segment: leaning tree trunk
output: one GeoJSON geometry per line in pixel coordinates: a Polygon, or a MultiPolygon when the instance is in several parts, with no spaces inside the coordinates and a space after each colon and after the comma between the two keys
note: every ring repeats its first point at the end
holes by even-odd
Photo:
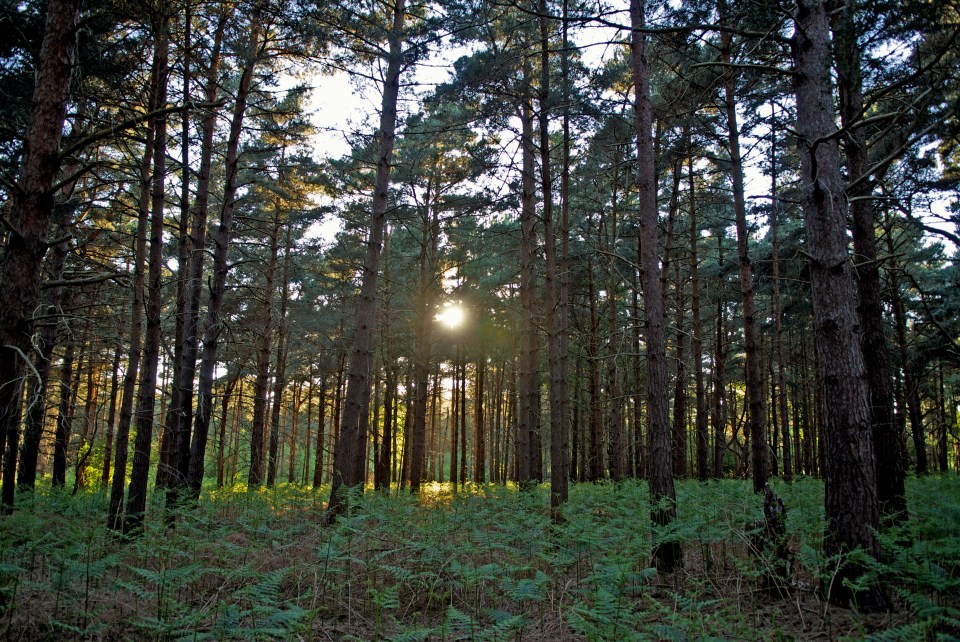
{"type": "MultiPolygon", "coordinates": [[[[847,249],[846,204],[835,125],[831,81],[830,28],[823,0],[800,0],[795,16],[794,55],[798,129],[801,166],[802,194],[818,365],[823,395],[826,531],[825,555],[843,555],[859,548],[876,557],[880,552],[876,534],[880,524],[870,416],[870,399],[858,329],[853,271],[847,249]]],[[[862,564],[843,559],[831,586],[829,601],[842,606],[854,602],[862,609],[888,609],[890,604],[880,585],[853,587],[848,582],[859,584],[865,569],[862,564]]]]}
{"type": "Polygon", "coordinates": [[[194,498],[198,497],[204,476],[205,456],[212,410],[213,394],[213,381],[222,326],[222,309],[226,286],[226,277],[229,270],[227,258],[232,231],[238,184],[239,158],[239,142],[255,67],[261,52],[261,25],[255,17],[251,29],[247,59],[241,75],[234,106],[226,151],[225,166],[226,173],[222,206],[219,225],[214,241],[213,279],[205,322],[197,392],[197,406],[194,419],[194,432],[191,443],[187,483],[194,498]]]}
{"type": "Polygon", "coordinates": [[[33,333],[33,315],[39,295],[42,261],[47,248],[47,234],[54,203],[54,185],[60,166],[59,154],[76,45],[81,0],[51,0],[47,7],[44,35],[38,60],[27,135],[16,189],[12,189],[8,241],[0,261],[0,351],[0,454],[4,455],[3,481],[0,512],[7,513],[13,510],[23,376],[26,371],[33,333]]]}
{"type": "Polygon", "coordinates": [[[356,323],[340,432],[334,457],[334,467],[328,519],[333,520],[347,508],[344,489],[362,484],[365,472],[357,469],[358,451],[365,448],[367,434],[361,432],[361,415],[369,411],[363,399],[369,399],[370,375],[373,354],[372,341],[376,328],[376,296],[379,259],[386,221],[392,157],[395,138],[400,79],[403,63],[401,47],[405,15],[405,0],[397,0],[393,9],[393,22],[389,37],[389,50],[381,104],[377,172],[372,203],[370,227],[357,310],[356,323]]]}
{"type": "MultiPolygon", "coordinates": [[[[630,12],[633,30],[631,34],[633,79],[635,86],[635,112],[637,136],[638,170],[637,180],[641,253],[642,284],[645,308],[645,333],[647,348],[647,417],[649,441],[649,480],[652,521],[656,530],[667,529],[676,518],[676,496],[673,480],[668,401],[665,338],[665,320],[659,259],[658,212],[656,197],[656,174],[651,134],[652,120],[649,73],[646,55],[646,37],[642,30],[645,26],[645,0],[631,0],[630,12]]],[[[683,563],[679,541],[669,539],[656,545],[653,550],[653,562],[662,572],[671,572],[683,563]]]]}
{"type": "Polygon", "coordinates": [[[898,424],[894,416],[892,383],[885,335],[881,296],[881,285],[875,231],[874,203],[870,196],[874,184],[864,176],[868,170],[866,133],[862,125],[864,102],[860,65],[861,55],[855,23],[855,2],[844,0],[842,6],[833,13],[834,52],[837,66],[841,124],[847,133],[843,140],[849,185],[847,197],[853,221],[853,234],[858,294],[857,312],[862,332],[861,342],[870,394],[870,416],[873,433],[873,446],[878,471],[877,490],[881,513],[898,521],[906,520],[907,514],[903,468],[899,450],[898,424]]]}

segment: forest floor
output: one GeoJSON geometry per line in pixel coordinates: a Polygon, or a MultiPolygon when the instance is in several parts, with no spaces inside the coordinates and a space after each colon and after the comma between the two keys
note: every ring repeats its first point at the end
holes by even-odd
{"type": "Polygon", "coordinates": [[[105,531],[106,496],[98,491],[74,496],[43,491],[21,502],[14,514],[0,520],[0,636],[5,640],[526,640],[728,639],[732,640],[953,639],[960,637],[960,478],[949,476],[908,480],[909,523],[882,533],[886,559],[869,564],[874,577],[884,582],[897,608],[893,613],[867,614],[828,605],[823,595],[838,561],[822,556],[822,482],[806,478],[773,484],[785,503],[791,573],[780,591],[763,588],[773,562],[751,551],[756,521],[761,518],[761,498],[742,480],[677,483],[679,518],[668,536],[683,542],[683,569],[665,576],[650,568],[651,535],[645,483],[574,485],[562,525],[549,521],[547,485],[523,494],[508,486],[469,486],[454,494],[449,485],[428,484],[419,499],[367,492],[334,527],[321,526],[326,492],[284,486],[249,494],[242,489],[205,492],[198,508],[165,518],[154,496],[145,534],[133,541],[119,541],[105,531]]]}

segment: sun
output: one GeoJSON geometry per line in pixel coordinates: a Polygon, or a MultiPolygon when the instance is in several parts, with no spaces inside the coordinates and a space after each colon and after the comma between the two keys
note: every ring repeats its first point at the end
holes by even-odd
{"type": "Polygon", "coordinates": [[[457,305],[452,303],[447,303],[436,316],[436,320],[450,329],[454,329],[462,325],[465,319],[465,313],[463,309],[457,305]]]}

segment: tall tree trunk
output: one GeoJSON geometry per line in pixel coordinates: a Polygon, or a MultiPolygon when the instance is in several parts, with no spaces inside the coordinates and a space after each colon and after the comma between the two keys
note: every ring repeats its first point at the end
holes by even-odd
{"type": "MultiPolygon", "coordinates": [[[[424,203],[421,209],[421,232],[419,262],[419,290],[417,320],[415,340],[413,415],[410,438],[411,442],[410,459],[410,488],[413,493],[418,492],[425,473],[426,441],[426,416],[428,396],[428,387],[432,350],[435,270],[437,266],[437,251],[439,239],[439,225],[438,210],[434,204],[433,181],[428,180],[424,203]]],[[[454,455],[451,462],[451,480],[455,482],[456,459],[454,455]]]]}
{"type": "Polygon", "coordinates": [[[607,388],[610,407],[609,416],[610,443],[609,458],[610,475],[613,480],[622,481],[628,477],[627,456],[627,441],[624,433],[622,403],[617,360],[620,349],[618,340],[619,332],[619,324],[617,308],[617,282],[616,247],[618,232],[618,201],[620,150],[618,145],[614,152],[614,166],[612,200],[609,216],[601,216],[601,224],[604,229],[602,235],[607,257],[607,313],[608,317],[607,366],[607,388]]]}
{"type": "Polygon", "coordinates": [[[325,376],[321,376],[320,385],[320,396],[318,405],[317,432],[315,454],[314,470],[312,482],[312,487],[317,488],[322,484],[323,478],[325,455],[325,439],[326,431],[325,427],[326,401],[326,397],[327,389],[325,376]]]}
{"type": "MultiPolygon", "coordinates": [[[[895,271],[891,271],[891,294],[899,353],[904,376],[907,412],[909,417],[916,458],[915,471],[918,476],[925,475],[928,471],[928,462],[925,444],[922,413],[918,379],[908,348],[906,332],[906,316],[899,284],[895,271]]],[[[891,236],[888,231],[888,247],[893,251],[893,244],[891,236]]]]}
{"type": "Polygon", "coordinates": [[[722,235],[717,235],[718,261],[721,271],[717,279],[717,297],[716,328],[713,360],[714,382],[712,419],[714,438],[714,457],[713,476],[720,479],[723,475],[723,460],[726,449],[726,424],[727,418],[725,392],[725,385],[726,353],[724,341],[724,325],[725,307],[723,291],[724,282],[722,277],[723,255],[723,248],[722,235]]]}
{"type": "MultiPolygon", "coordinates": [[[[880,526],[875,465],[870,418],[870,398],[858,331],[854,279],[847,249],[845,201],[831,90],[830,28],[823,0],[801,0],[795,13],[794,58],[803,206],[809,263],[816,347],[823,396],[826,516],[828,521],[824,551],[828,557],[861,548],[874,557],[881,553],[875,533],[880,526]]],[[[846,605],[852,601],[863,610],[888,609],[890,604],[880,585],[852,588],[847,582],[861,579],[864,567],[848,560],[838,569],[829,598],[833,604],[846,605]]]]}
{"type": "Polygon", "coordinates": [[[484,386],[486,366],[486,359],[482,352],[476,363],[474,402],[474,433],[475,437],[474,444],[474,482],[478,484],[485,484],[485,475],[486,461],[484,423],[484,386]]]}
{"type": "MultiPolygon", "coordinates": [[[[685,369],[683,365],[685,336],[682,332],[683,306],[680,291],[682,287],[677,277],[675,287],[677,291],[676,318],[678,331],[675,354],[677,365],[674,394],[674,412],[671,427],[672,457],[673,474],[675,478],[685,476],[686,460],[685,408],[686,404],[685,387],[683,380],[685,376],[685,369]]],[[[674,253],[675,231],[679,205],[682,159],[678,158],[673,162],[671,187],[666,228],[664,251],[661,266],[661,290],[663,298],[663,308],[667,309],[668,279],[674,253]]]]}
{"type": "MultiPolygon", "coordinates": [[[[560,339],[566,320],[561,317],[560,299],[561,295],[557,262],[556,237],[553,218],[553,179],[550,148],[550,103],[552,99],[550,82],[549,33],[550,22],[547,16],[547,0],[539,0],[540,58],[539,135],[541,182],[545,261],[544,303],[549,321],[547,331],[550,386],[549,391],[551,435],[551,511],[555,520],[560,518],[560,508],[567,500],[568,493],[566,451],[566,385],[565,376],[561,369],[560,339]]],[[[482,362],[478,362],[478,382],[483,382],[479,374],[483,369],[482,362]]],[[[482,429],[478,423],[478,438],[482,429]]],[[[478,440],[478,454],[482,444],[478,440]]],[[[478,419],[483,416],[478,412],[478,419]]]]}
{"type": "MultiPolygon", "coordinates": [[[[188,309],[189,289],[188,283],[189,263],[191,253],[189,229],[190,215],[190,173],[189,158],[190,146],[189,117],[185,113],[181,121],[180,162],[180,182],[181,186],[180,215],[178,222],[178,256],[175,332],[173,351],[173,378],[170,390],[170,408],[164,417],[164,423],[161,435],[160,459],[157,474],[157,486],[169,488],[182,485],[177,479],[180,443],[179,434],[180,416],[183,411],[181,397],[183,385],[183,366],[188,309]]],[[[182,61],[182,82],[183,100],[185,104],[191,100],[191,58],[192,4],[188,1],[184,6],[182,61]]],[[[167,501],[172,504],[175,500],[175,493],[167,493],[167,501]]]]}
{"type": "Polygon", "coordinates": [[[62,362],[59,387],[60,391],[57,420],[54,441],[52,488],[62,488],[65,482],[67,459],[67,454],[73,418],[73,410],[71,402],[74,388],[74,364],[76,337],[71,333],[67,339],[65,354],[62,362]]]}
{"type": "Polygon", "coordinates": [[[709,477],[708,456],[708,429],[707,396],[704,383],[702,327],[699,288],[698,248],[700,235],[697,217],[697,206],[695,188],[695,176],[693,170],[693,156],[691,152],[688,161],[690,235],[690,266],[692,329],[692,351],[691,360],[694,365],[696,421],[695,422],[697,477],[700,481],[704,481],[709,477]]]}
{"type": "MultiPolygon", "coordinates": [[[[193,421],[193,401],[200,337],[199,312],[203,281],[203,270],[206,253],[206,239],[214,145],[214,135],[219,109],[210,106],[205,113],[201,125],[200,163],[198,172],[196,197],[191,207],[189,235],[182,239],[187,262],[181,268],[186,274],[182,283],[183,291],[183,344],[173,381],[171,405],[168,415],[169,434],[175,437],[175,442],[171,442],[172,451],[167,458],[167,470],[172,476],[170,484],[177,488],[187,485],[190,472],[191,433],[193,421]]],[[[214,33],[209,62],[205,76],[205,101],[209,104],[215,103],[219,92],[219,77],[222,43],[229,12],[223,11],[219,17],[214,33]]],[[[189,197],[185,194],[182,200],[185,204],[189,197]]]]}
{"type": "Polygon", "coordinates": [[[372,341],[376,327],[376,298],[378,265],[386,220],[387,202],[397,117],[397,106],[403,62],[401,50],[405,15],[405,0],[397,0],[393,7],[392,27],[389,36],[389,50],[381,104],[377,172],[372,205],[370,226],[359,299],[344,409],[335,457],[332,488],[329,503],[329,520],[333,520],[347,508],[343,489],[362,484],[361,471],[357,470],[358,452],[366,447],[367,435],[361,429],[361,417],[369,410],[362,400],[369,399],[372,341]]]}
{"type": "MultiPolygon", "coordinates": [[[[587,351],[588,369],[589,419],[588,423],[589,443],[582,446],[587,458],[586,479],[595,482],[604,478],[603,451],[603,429],[601,401],[599,327],[593,266],[593,260],[587,258],[587,295],[589,303],[589,325],[587,351]]],[[[592,217],[587,218],[587,235],[589,239],[592,217]]]]}
{"type": "Polygon", "coordinates": [[[857,3],[852,0],[841,0],[842,5],[832,12],[833,28],[833,49],[837,67],[841,125],[846,131],[843,141],[849,184],[847,198],[853,221],[853,234],[858,293],[857,312],[862,335],[861,342],[870,396],[870,421],[872,426],[874,455],[878,472],[877,489],[880,513],[897,521],[905,521],[907,514],[903,467],[899,452],[898,426],[894,416],[892,388],[882,309],[880,276],[875,231],[874,201],[870,198],[874,182],[862,179],[869,167],[865,130],[860,124],[864,115],[864,103],[861,69],[861,49],[858,43],[855,16],[857,3]]]}
{"type": "MultiPolygon", "coordinates": [[[[127,362],[117,429],[114,463],[115,472],[113,477],[108,514],[108,528],[119,532],[122,528],[123,516],[122,511],[126,482],[126,474],[129,446],[129,432],[132,420],[134,396],[142,354],[143,323],[147,230],[149,226],[150,200],[150,175],[152,167],[153,143],[155,136],[155,122],[152,118],[147,124],[146,140],[140,169],[141,181],[138,208],[137,236],[134,244],[133,271],[133,292],[130,321],[130,337],[127,362]]],[[[148,103],[148,111],[154,111],[156,103],[156,79],[151,80],[151,93],[148,103]]],[[[156,77],[157,66],[154,60],[151,76],[156,77]]]]}
{"type": "Polygon", "coordinates": [[[567,501],[570,476],[569,427],[568,371],[569,366],[570,238],[569,195],[570,171],[570,89],[568,21],[568,0],[563,0],[562,45],[561,67],[563,116],[562,121],[562,153],[560,199],[561,206],[559,298],[555,318],[560,322],[557,331],[557,369],[556,380],[551,382],[551,390],[556,389],[559,403],[557,408],[559,435],[551,435],[551,463],[553,471],[559,478],[551,480],[552,497],[557,497],[558,501],[567,501]]]}
{"type": "Polygon", "coordinates": [[[771,178],[770,233],[772,240],[772,270],[773,290],[772,294],[774,310],[773,343],[777,364],[776,379],[779,390],[778,400],[783,444],[783,477],[788,481],[792,479],[793,473],[787,399],[786,367],[783,347],[782,328],[782,304],[780,292],[779,236],[778,231],[780,215],[780,205],[778,191],[778,176],[776,158],[777,131],[775,116],[775,105],[771,104],[772,118],[770,170],[771,178]]]}
{"type": "Polygon", "coordinates": [[[111,371],[110,391],[105,432],[104,458],[100,482],[101,487],[105,488],[110,484],[111,466],[111,459],[114,442],[116,423],[116,409],[120,384],[120,366],[122,357],[123,329],[126,322],[125,310],[121,310],[111,371]]]}
{"type": "MultiPolygon", "coordinates": [[[[652,521],[656,529],[666,529],[676,518],[676,497],[672,475],[665,339],[665,320],[659,258],[658,213],[656,198],[656,176],[652,137],[652,108],[650,100],[650,80],[646,54],[645,17],[645,0],[630,0],[633,81],[635,85],[635,109],[638,162],[638,220],[640,229],[642,282],[645,308],[645,334],[647,346],[647,417],[649,441],[649,481],[652,521]]],[[[654,564],[663,572],[671,572],[682,564],[680,544],[673,538],[656,544],[652,552],[654,564]]]]}
{"type": "MultiPolygon", "coordinates": [[[[146,325],[144,339],[143,359],[138,385],[136,428],[131,476],[123,525],[124,535],[137,535],[142,532],[147,491],[155,409],[157,375],[160,355],[163,260],[163,233],[166,166],[166,115],[156,116],[151,197],[151,209],[146,307],[145,312],[146,325]]],[[[166,106],[167,93],[169,42],[169,15],[163,13],[156,17],[155,37],[156,41],[154,54],[157,60],[157,107],[166,106]]]]}
{"type": "MultiPolygon", "coordinates": [[[[99,380],[100,372],[98,366],[94,362],[92,354],[87,367],[86,392],[83,429],[77,451],[77,457],[75,472],[74,495],[79,489],[89,487],[89,480],[87,476],[87,467],[97,431],[97,417],[99,406],[99,399],[100,391],[99,380]]],[[[89,337],[89,332],[84,333],[89,337]]]]}
{"type": "Polygon", "coordinates": [[[219,224],[214,240],[213,278],[203,334],[197,391],[197,405],[194,420],[194,429],[190,449],[187,484],[193,497],[198,497],[204,476],[206,447],[213,408],[213,382],[223,323],[221,316],[229,266],[227,260],[232,231],[238,184],[239,160],[239,143],[250,90],[256,64],[261,54],[261,26],[258,18],[254,17],[251,24],[247,56],[242,70],[233,110],[226,150],[224,191],[219,224]]]}
{"type": "MultiPolygon", "coordinates": [[[[731,164],[731,178],[736,224],[740,285],[743,309],[744,345],[746,364],[746,384],[749,408],[753,486],[754,492],[762,493],[769,474],[769,455],[766,440],[766,416],[765,399],[755,305],[753,269],[749,253],[749,234],[746,219],[743,171],[740,149],[739,129],[734,88],[735,72],[731,64],[731,33],[725,30],[721,36],[721,57],[724,64],[724,87],[728,145],[731,164]]],[[[720,0],[721,24],[727,19],[725,0],[720,0]]]]}
{"type": "MultiPolygon", "coordinates": [[[[642,337],[640,315],[640,276],[636,269],[632,269],[632,307],[633,345],[635,356],[633,360],[633,373],[634,395],[633,413],[634,433],[634,476],[642,479],[646,474],[646,462],[644,456],[643,429],[643,416],[641,398],[641,392],[644,388],[643,373],[643,360],[641,356],[642,337]]],[[[636,243],[636,253],[637,265],[640,265],[642,254],[642,244],[638,235],[636,243]]]]}
{"type": "Polygon", "coordinates": [[[12,190],[8,240],[0,260],[0,361],[0,452],[3,456],[3,482],[0,497],[0,515],[11,512],[14,505],[23,375],[26,371],[33,333],[33,316],[39,295],[42,261],[47,248],[48,227],[54,206],[54,184],[60,168],[59,154],[76,46],[81,0],[51,0],[47,6],[43,38],[37,64],[28,131],[16,189],[12,190]]]}
{"type": "MultiPolygon", "coordinates": [[[[271,413],[268,455],[267,486],[273,486],[276,480],[278,465],[278,457],[280,413],[282,405],[283,393],[287,383],[286,371],[287,361],[287,329],[286,320],[289,298],[289,265],[292,248],[291,225],[288,220],[286,227],[283,266],[280,287],[281,305],[279,317],[277,324],[277,354],[274,379],[272,408],[271,413]]],[[[279,201],[276,206],[280,207],[279,201]]]]}
{"type": "Polygon", "coordinates": [[[266,269],[261,311],[262,323],[257,354],[257,367],[255,383],[253,420],[251,428],[250,459],[250,467],[248,473],[248,489],[253,490],[263,483],[265,478],[265,451],[268,414],[268,395],[270,379],[270,361],[273,338],[274,319],[273,300],[275,285],[275,277],[278,259],[280,223],[280,210],[275,208],[270,237],[270,255],[266,269]]]}
{"type": "Polygon", "coordinates": [[[531,488],[531,483],[540,476],[536,466],[537,459],[539,424],[539,351],[537,327],[536,290],[536,253],[537,242],[535,202],[536,196],[534,169],[533,115],[530,102],[532,94],[531,82],[532,70],[529,60],[525,59],[523,67],[523,93],[520,106],[522,167],[521,174],[521,208],[520,221],[521,233],[520,256],[520,304],[521,312],[519,389],[517,435],[517,467],[518,479],[522,489],[531,488]]]}
{"type": "Polygon", "coordinates": [[[242,371],[238,370],[236,374],[228,382],[221,396],[221,408],[219,425],[218,429],[217,450],[216,464],[217,468],[217,480],[216,484],[218,488],[222,488],[224,484],[226,428],[229,414],[229,405],[233,392],[241,378],[242,371]]]}

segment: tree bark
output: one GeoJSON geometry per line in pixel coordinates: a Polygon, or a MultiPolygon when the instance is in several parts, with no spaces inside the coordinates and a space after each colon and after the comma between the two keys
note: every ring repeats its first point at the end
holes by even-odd
{"type": "MultiPolygon", "coordinates": [[[[830,30],[824,0],[801,0],[796,11],[793,46],[802,186],[802,204],[805,217],[806,245],[809,263],[817,357],[823,395],[825,478],[825,500],[827,523],[825,554],[831,556],[859,549],[876,557],[881,553],[876,536],[879,522],[876,474],[870,422],[870,401],[855,307],[855,284],[846,239],[846,206],[834,120],[833,97],[831,87],[830,30]]],[[[860,564],[845,560],[833,579],[829,599],[833,604],[846,605],[854,601],[861,610],[889,609],[889,602],[880,585],[866,586],[854,591],[845,580],[857,581],[865,571],[860,564]]]]}
{"type": "MultiPolygon", "coordinates": [[[[132,287],[133,291],[130,321],[130,337],[117,430],[114,463],[115,471],[112,482],[107,524],[109,529],[118,532],[122,530],[123,516],[122,509],[126,484],[126,475],[129,445],[129,434],[132,418],[134,398],[142,354],[143,323],[147,230],[149,226],[150,200],[150,177],[153,155],[153,142],[155,138],[155,121],[151,118],[147,123],[146,140],[140,170],[141,176],[138,209],[137,235],[134,245],[133,269],[134,275],[132,287]]],[[[156,85],[157,65],[153,63],[151,87],[147,110],[154,111],[156,102],[156,85]]]]}
{"type": "Polygon", "coordinates": [[[209,302],[205,321],[197,389],[197,404],[194,421],[194,433],[191,441],[187,483],[193,498],[198,497],[204,476],[206,447],[212,411],[213,393],[213,380],[223,323],[221,316],[226,286],[226,277],[229,270],[227,259],[232,232],[238,182],[239,162],[239,142],[255,67],[261,53],[261,26],[258,18],[254,17],[251,25],[249,45],[235,100],[226,150],[224,191],[219,226],[214,239],[214,253],[213,276],[209,302]]]}
{"type": "MultiPolygon", "coordinates": [[[[753,268],[749,254],[749,235],[746,219],[743,171],[740,149],[739,130],[734,89],[735,73],[731,64],[731,33],[725,30],[721,36],[721,57],[724,64],[724,86],[727,135],[731,165],[731,179],[736,223],[740,285],[743,309],[744,341],[746,364],[746,385],[749,407],[753,488],[756,493],[763,492],[769,473],[769,456],[766,438],[766,414],[764,387],[757,326],[757,315],[754,294],[753,268]]],[[[725,0],[720,0],[721,24],[727,19],[725,0]]]]}
{"type": "Polygon", "coordinates": [[[863,118],[864,101],[861,69],[861,54],[855,22],[856,3],[851,0],[841,0],[842,5],[832,12],[833,28],[833,47],[837,69],[841,124],[848,134],[842,138],[848,181],[857,181],[847,187],[848,204],[853,223],[854,257],[858,287],[857,313],[862,334],[861,341],[870,396],[870,417],[877,470],[877,492],[881,514],[900,523],[907,518],[904,473],[899,451],[898,425],[894,415],[892,386],[882,310],[881,285],[875,231],[874,201],[870,198],[873,188],[872,180],[859,180],[868,170],[869,163],[865,129],[858,125],[863,118]]]}
{"type": "MultiPolygon", "coordinates": [[[[278,458],[278,450],[280,442],[280,417],[284,391],[287,384],[287,377],[286,373],[288,352],[288,343],[286,318],[290,295],[289,286],[289,266],[292,247],[291,224],[287,220],[283,264],[280,287],[281,305],[279,317],[277,324],[277,350],[272,401],[268,455],[267,486],[275,485],[279,465],[278,458]]],[[[292,456],[296,441],[292,439],[290,473],[292,478],[293,462],[292,456]]]]}
{"type": "MultiPolygon", "coordinates": [[[[163,260],[163,237],[166,161],[166,114],[155,117],[155,131],[151,196],[147,290],[145,316],[146,322],[143,353],[138,386],[135,441],[131,475],[122,530],[126,536],[142,534],[149,470],[155,409],[157,375],[160,355],[163,260]]],[[[169,15],[163,14],[156,17],[154,55],[157,61],[157,107],[166,106],[169,50],[169,15]]]]}
{"type": "MultiPolygon", "coordinates": [[[[419,262],[419,286],[418,309],[415,342],[413,409],[413,418],[411,427],[410,476],[410,492],[418,492],[425,473],[426,441],[426,419],[433,336],[432,330],[435,290],[435,277],[437,266],[437,251],[439,239],[439,224],[438,211],[434,203],[433,182],[431,177],[428,181],[424,202],[421,208],[421,232],[419,262]]],[[[456,457],[454,452],[451,462],[451,481],[456,482],[456,457]]]]}
{"type": "MultiPolygon", "coordinates": [[[[633,79],[635,86],[635,110],[638,162],[637,176],[642,278],[645,312],[645,334],[647,345],[647,418],[649,441],[649,482],[652,520],[655,529],[666,529],[676,518],[676,497],[672,475],[665,344],[665,317],[660,273],[655,161],[651,136],[652,122],[649,75],[646,56],[645,15],[645,0],[631,0],[630,9],[633,30],[631,34],[633,79]]],[[[653,562],[661,572],[671,572],[683,564],[679,541],[669,539],[654,545],[653,562]]]]}
{"type": "Polygon", "coordinates": [[[700,232],[698,225],[695,186],[695,176],[693,170],[693,153],[688,158],[690,234],[690,266],[692,329],[692,362],[694,366],[696,419],[695,424],[697,474],[699,481],[707,480],[710,473],[708,463],[708,429],[707,397],[704,383],[702,326],[700,305],[698,251],[700,232]]]}
{"type": "Polygon", "coordinates": [[[47,249],[47,233],[54,206],[54,184],[60,168],[59,154],[76,46],[81,0],[51,0],[47,6],[43,38],[37,64],[28,131],[16,189],[12,189],[9,221],[11,228],[0,262],[0,363],[0,452],[4,457],[2,493],[0,497],[0,515],[13,511],[23,380],[33,333],[33,315],[39,295],[42,261],[47,249]]]}
{"type": "MultiPolygon", "coordinates": [[[[34,361],[39,378],[31,377],[28,382],[27,397],[27,406],[17,482],[19,486],[33,489],[35,485],[40,445],[44,420],[46,415],[48,385],[54,349],[58,339],[60,319],[53,315],[60,315],[65,286],[59,285],[48,290],[45,294],[44,301],[47,314],[54,318],[39,331],[38,351],[34,361]]],[[[67,256],[71,249],[71,241],[63,241],[53,247],[53,252],[48,258],[47,272],[52,281],[62,281],[67,256]]],[[[109,467],[109,458],[105,464],[109,467]]]]}
{"type": "Polygon", "coordinates": [[[793,463],[791,455],[791,446],[787,398],[786,368],[783,345],[782,318],[782,304],[780,290],[779,234],[778,229],[780,218],[780,205],[778,191],[778,176],[776,156],[777,130],[775,122],[775,107],[772,103],[772,115],[774,122],[771,133],[771,180],[770,233],[772,241],[772,270],[773,290],[772,294],[774,310],[773,343],[777,361],[776,379],[779,390],[778,401],[783,445],[783,478],[789,482],[793,475],[793,463]]]}
{"type": "Polygon", "coordinates": [[[392,156],[396,129],[400,76],[403,61],[401,51],[405,13],[405,0],[397,0],[393,7],[392,26],[389,35],[389,51],[381,105],[377,172],[372,205],[370,227],[360,292],[344,409],[335,457],[332,488],[329,503],[329,520],[333,520],[347,508],[344,489],[362,484],[361,472],[356,465],[359,450],[365,447],[367,435],[361,431],[360,418],[369,409],[362,403],[364,398],[369,399],[372,340],[376,327],[376,298],[378,265],[386,220],[392,156]]]}
{"type": "Polygon", "coordinates": [[[536,464],[537,460],[539,425],[539,345],[537,329],[536,283],[536,255],[537,237],[535,204],[536,194],[534,169],[533,115],[530,103],[532,70],[529,60],[525,59],[522,72],[523,77],[522,102],[520,106],[522,167],[521,174],[521,194],[520,297],[521,318],[520,343],[520,362],[517,437],[517,467],[518,479],[522,489],[528,489],[539,476],[536,464]]]}
{"type": "MultiPolygon", "coordinates": [[[[168,412],[169,434],[175,437],[170,446],[176,445],[175,457],[168,456],[168,470],[172,475],[171,484],[178,488],[188,484],[193,416],[194,381],[196,377],[200,335],[199,315],[204,261],[206,254],[206,239],[214,145],[213,140],[219,109],[211,107],[205,112],[201,125],[200,165],[198,170],[196,198],[191,206],[189,235],[183,239],[187,262],[180,268],[186,272],[183,284],[184,295],[182,315],[183,321],[183,344],[172,387],[172,403],[168,412]]],[[[205,76],[205,101],[209,104],[215,103],[219,92],[219,75],[222,44],[228,14],[225,10],[219,17],[214,33],[209,62],[205,76]]]]}
{"type": "MultiPolygon", "coordinates": [[[[567,418],[566,378],[561,368],[561,337],[566,321],[561,315],[565,310],[561,305],[561,288],[557,262],[556,234],[553,217],[553,178],[550,147],[550,106],[552,99],[550,80],[550,59],[549,32],[550,22],[547,17],[547,0],[539,0],[540,56],[539,135],[541,188],[543,199],[541,215],[543,219],[545,263],[544,303],[549,321],[547,331],[550,386],[549,390],[551,445],[551,513],[555,521],[560,519],[560,507],[568,500],[566,425],[567,418]]],[[[482,363],[478,361],[478,373],[483,370],[482,363]]],[[[483,379],[478,375],[478,383],[483,379]]]]}
{"type": "MultiPolygon", "coordinates": [[[[257,354],[257,369],[255,382],[253,423],[251,427],[250,466],[248,473],[248,490],[254,490],[265,481],[265,446],[267,441],[268,397],[270,378],[270,364],[273,341],[274,320],[273,301],[279,249],[280,217],[280,209],[275,207],[270,236],[270,253],[266,269],[261,306],[262,323],[257,354]]],[[[274,450],[274,477],[276,472],[274,450]]],[[[269,477],[266,484],[271,485],[269,477]]],[[[277,442],[273,441],[274,449],[277,442]]]]}

